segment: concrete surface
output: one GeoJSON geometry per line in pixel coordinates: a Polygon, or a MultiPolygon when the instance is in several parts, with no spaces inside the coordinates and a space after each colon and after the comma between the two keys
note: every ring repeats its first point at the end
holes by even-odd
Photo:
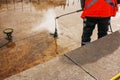
{"type": "Polygon", "coordinates": [[[4,80],[94,80],[94,79],[84,72],[81,68],[77,66],[73,63],[67,58],[63,56],[59,57],[58,57],[47,62],[34,67],[23,72],[21,72],[21,73],[6,79],[4,80]]]}
{"type": "Polygon", "coordinates": [[[87,45],[72,51],[71,52],[67,54],[65,54],[69,57],[77,64],[82,67],[92,75],[96,77],[97,80],[110,80],[111,78],[112,77],[120,72],[120,31],[118,31],[101,39],[99,39],[99,40],[87,45]]]}
{"type": "MultiPolygon", "coordinates": [[[[29,3],[23,2],[23,5],[20,0],[16,0],[15,9],[12,1],[7,8],[7,5],[3,3],[2,5],[0,2],[0,41],[5,42],[3,41],[2,41],[5,37],[7,35],[3,34],[3,30],[10,27],[14,29],[13,36],[13,42],[0,49],[0,67],[1,65],[0,69],[0,79],[2,80],[2,79],[7,77],[25,70],[29,68],[39,64],[47,61],[57,56],[63,55],[64,54],[79,47],[80,47],[82,31],[82,20],[80,17],[80,13],[71,14],[60,18],[57,21],[58,28],[59,34],[59,38],[55,41],[49,34],[49,33],[53,33],[55,29],[55,21],[54,19],[56,16],[81,9],[79,0],[40,0],[42,4],[37,2],[38,0],[31,0],[34,2],[29,3]]],[[[116,31],[120,29],[119,21],[120,19],[120,14],[118,13],[116,17],[111,20],[113,31],[116,31]]],[[[92,40],[93,41],[97,39],[97,28],[93,31],[92,40]]],[[[11,1],[13,0],[8,0],[11,1]]]]}
{"type": "Polygon", "coordinates": [[[120,31],[118,31],[116,32],[98,40],[85,46],[78,48],[68,53],[63,56],[58,57],[51,60],[45,63],[41,64],[38,65],[32,68],[15,75],[14,75],[10,77],[5,79],[6,80],[110,80],[112,77],[120,72],[120,51],[120,31]],[[112,44],[112,48],[111,46],[112,44]]]}
{"type": "MultiPolygon", "coordinates": [[[[42,4],[38,4],[35,0],[32,0],[31,6],[30,8],[29,3],[27,4],[23,2],[23,7],[21,1],[16,1],[15,8],[14,10],[14,5],[12,2],[8,4],[9,8],[7,10],[7,4],[2,4],[0,1],[1,6],[0,13],[0,43],[2,43],[6,41],[4,40],[6,36],[3,32],[4,29],[8,28],[12,28],[14,29],[13,36],[13,42],[10,43],[10,44],[3,46],[5,47],[0,48],[0,78],[1,80],[7,77],[15,74],[25,70],[36,65],[47,61],[57,56],[62,55],[67,52],[80,46],[80,37],[76,36],[76,34],[80,34],[80,24],[77,25],[76,24],[77,24],[76,20],[75,22],[69,19],[73,17],[69,16],[62,18],[59,19],[57,25],[58,23],[59,30],[58,28],[59,32],[60,30],[59,37],[56,41],[51,35],[48,34],[50,33],[54,33],[55,27],[55,17],[57,16],[71,11],[78,10],[79,6],[80,6],[77,0],[75,4],[71,4],[71,2],[68,7],[67,4],[65,0],[42,0],[42,4]],[[76,27],[72,26],[75,25],[76,27]],[[68,26],[65,25],[68,24],[68,26]],[[69,26],[69,30],[68,28],[69,26]],[[73,37],[74,35],[74,39],[73,37]]],[[[77,21],[79,21],[80,20],[79,16],[79,12],[76,16],[76,14],[72,14],[74,15],[74,19],[75,21],[77,16],[77,21]]]]}

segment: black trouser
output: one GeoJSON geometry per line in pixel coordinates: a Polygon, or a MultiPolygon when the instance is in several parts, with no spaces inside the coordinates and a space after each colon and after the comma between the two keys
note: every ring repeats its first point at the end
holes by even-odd
{"type": "Polygon", "coordinates": [[[110,17],[104,18],[99,17],[101,18],[98,17],[96,18],[97,17],[86,17],[83,21],[83,30],[82,39],[82,43],[80,44],[84,45],[90,42],[91,40],[91,36],[94,29],[97,24],[98,28],[98,38],[100,38],[106,35],[107,35],[108,28],[110,21],[110,17]]]}

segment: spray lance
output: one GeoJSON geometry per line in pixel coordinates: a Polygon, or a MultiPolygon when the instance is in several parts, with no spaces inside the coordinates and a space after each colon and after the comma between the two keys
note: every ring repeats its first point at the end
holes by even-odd
{"type": "Polygon", "coordinates": [[[82,9],[68,13],[55,17],[55,27],[54,38],[57,38],[58,36],[57,28],[56,21],[58,19],[61,17],[74,13],[83,11],[82,10],[82,9]]]}

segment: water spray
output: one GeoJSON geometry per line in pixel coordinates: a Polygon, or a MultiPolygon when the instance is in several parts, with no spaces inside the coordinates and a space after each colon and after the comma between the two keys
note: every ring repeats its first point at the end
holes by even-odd
{"type": "Polygon", "coordinates": [[[83,10],[81,9],[79,10],[68,13],[55,17],[55,27],[54,38],[57,38],[58,36],[57,28],[56,21],[58,19],[61,17],[71,14],[78,12],[81,12],[83,10]]]}

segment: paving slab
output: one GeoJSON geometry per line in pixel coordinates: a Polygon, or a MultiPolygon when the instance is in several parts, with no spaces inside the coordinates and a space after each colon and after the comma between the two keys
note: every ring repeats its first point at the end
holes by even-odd
{"type": "Polygon", "coordinates": [[[110,80],[112,77],[120,72],[120,31],[116,31],[118,32],[114,32],[114,33],[102,38],[87,45],[76,49],[77,50],[74,50],[66,54],[66,56],[68,56],[70,58],[77,64],[84,69],[90,74],[96,78],[98,80],[110,80]]]}
{"type": "Polygon", "coordinates": [[[64,56],[60,56],[62,57],[57,57],[47,62],[36,66],[32,68],[20,73],[10,77],[4,80],[94,80],[93,78],[86,73],[79,67],[72,62],[67,58],[64,56]]]}

